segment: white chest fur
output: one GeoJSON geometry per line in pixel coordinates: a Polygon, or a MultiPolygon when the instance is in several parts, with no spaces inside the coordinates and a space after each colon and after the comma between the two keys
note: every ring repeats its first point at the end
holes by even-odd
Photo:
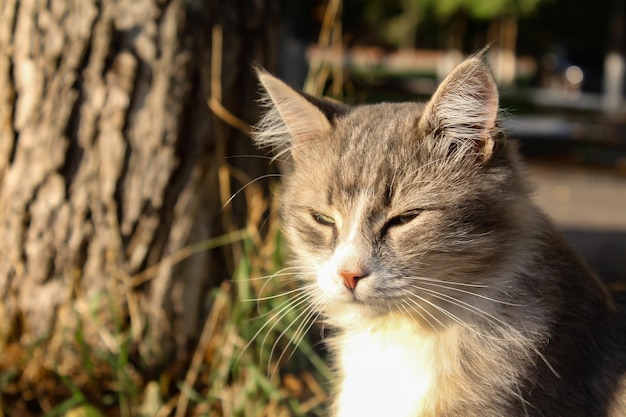
{"type": "Polygon", "coordinates": [[[433,386],[436,375],[435,370],[437,358],[437,337],[425,334],[414,324],[402,318],[396,317],[385,320],[377,326],[347,331],[336,342],[338,366],[343,378],[335,405],[335,412],[338,417],[366,416],[416,417],[432,404],[429,393],[433,386]]]}

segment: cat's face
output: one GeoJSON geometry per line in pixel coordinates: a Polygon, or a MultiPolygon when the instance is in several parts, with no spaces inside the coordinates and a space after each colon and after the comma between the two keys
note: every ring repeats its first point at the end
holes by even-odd
{"type": "Polygon", "coordinates": [[[450,311],[468,309],[463,304],[477,305],[481,299],[476,294],[487,293],[505,253],[511,250],[509,234],[515,227],[515,203],[524,192],[506,155],[495,155],[497,95],[489,72],[478,62],[444,82],[430,103],[383,104],[350,108],[325,109],[307,114],[310,99],[300,102],[287,91],[274,92],[273,98],[289,132],[293,169],[285,178],[282,213],[284,229],[303,279],[310,283],[316,304],[329,315],[363,316],[399,312],[410,315],[434,328],[450,319],[450,311]],[[455,111],[453,117],[443,113],[455,111]]]}
{"type": "MultiPolygon", "coordinates": [[[[428,146],[419,144],[431,139],[414,124],[401,122],[419,119],[420,106],[401,104],[359,108],[338,122],[332,134],[319,145],[302,145],[300,160],[285,185],[283,208],[284,229],[297,258],[297,265],[312,268],[302,277],[317,282],[322,302],[355,304],[356,308],[378,314],[399,308],[419,311],[437,309],[429,303],[441,303],[440,297],[453,296],[458,299],[463,293],[446,287],[464,290],[478,290],[471,284],[488,285],[477,278],[488,274],[506,247],[506,232],[509,219],[502,193],[493,191],[509,182],[507,170],[501,167],[488,172],[470,164],[454,163],[431,154],[428,146]],[[389,119],[381,120],[379,114],[386,114],[389,119]]],[[[441,319],[437,312],[429,312],[441,319]]]]}

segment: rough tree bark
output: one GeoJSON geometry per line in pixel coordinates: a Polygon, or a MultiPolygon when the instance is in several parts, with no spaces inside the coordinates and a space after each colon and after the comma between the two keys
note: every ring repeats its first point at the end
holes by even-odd
{"type": "MultiPolygon", "coordinates": [[[[9,352],[13,346],[30,347],[27,359],[41,367],[67,368],[80,365],[70,341],[78,328],[88,344],[112,350],[119,349],[115,334],[121,326],[131,334],[139,365],[156,371],[172,361],[186,357],[208,311],[207,290],[227,276],[223,258],[214,252],[201,252],[176,265],[161,261],[187,244],[224,233],[220,217],[220,186],[227,182],[224,155],[254,153],[248,137],[227,124],[206,106],[209,97],[247,123],[256,120],[256,83],[250,67],[253,62],[273,68],[277,10],[277,0],[204,1],[200,0],[1,0],[0,5],[0,236],[0,349],[9,352]],[[221,40],[223,50],[211,50],[221,40]]],[[[228,160],[252,177],[263,171],[264,162],[228,160]]],[[[16,365],[17,361],[0,359],[1,369],[16,365]]],[[[222,196],[233,191],[221,189],[222,196]]]]}

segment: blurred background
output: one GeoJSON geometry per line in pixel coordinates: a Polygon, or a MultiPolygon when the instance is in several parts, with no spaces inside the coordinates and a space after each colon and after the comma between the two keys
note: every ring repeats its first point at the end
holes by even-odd
{"type": "Polygon", "coordinates": [[[624,100],[626,37],[625,0],[352,0],[132,0],[31,1],[0,0],[0,249],[0,416],[179,416],[321,416],[332,384],[317,316],[304,306],[279,229],[280,173],[268,154],[253,147],[249,132],[260,116],[259,89],[253,67],[258,64],[304,91],[353,103],[428,99],[444,76],[464,58],[489,46],[488,57],[501,90],[502,125],[519,143],[537,187],[535,198],[610,287],[623,289],[626,282],[626,104],[624,100]]]}

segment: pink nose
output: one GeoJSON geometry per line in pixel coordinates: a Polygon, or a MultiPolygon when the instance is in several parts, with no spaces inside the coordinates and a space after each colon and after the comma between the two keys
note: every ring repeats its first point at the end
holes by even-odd
{"type": "Polygon", "coordinates": [[[359,269],[354,270],[343,270],[339,271],[339,275],[342,277],[344,284],[348,289],[353,290],[356,288],[358,281],[365,277],[367,273],[359,269]]]}

